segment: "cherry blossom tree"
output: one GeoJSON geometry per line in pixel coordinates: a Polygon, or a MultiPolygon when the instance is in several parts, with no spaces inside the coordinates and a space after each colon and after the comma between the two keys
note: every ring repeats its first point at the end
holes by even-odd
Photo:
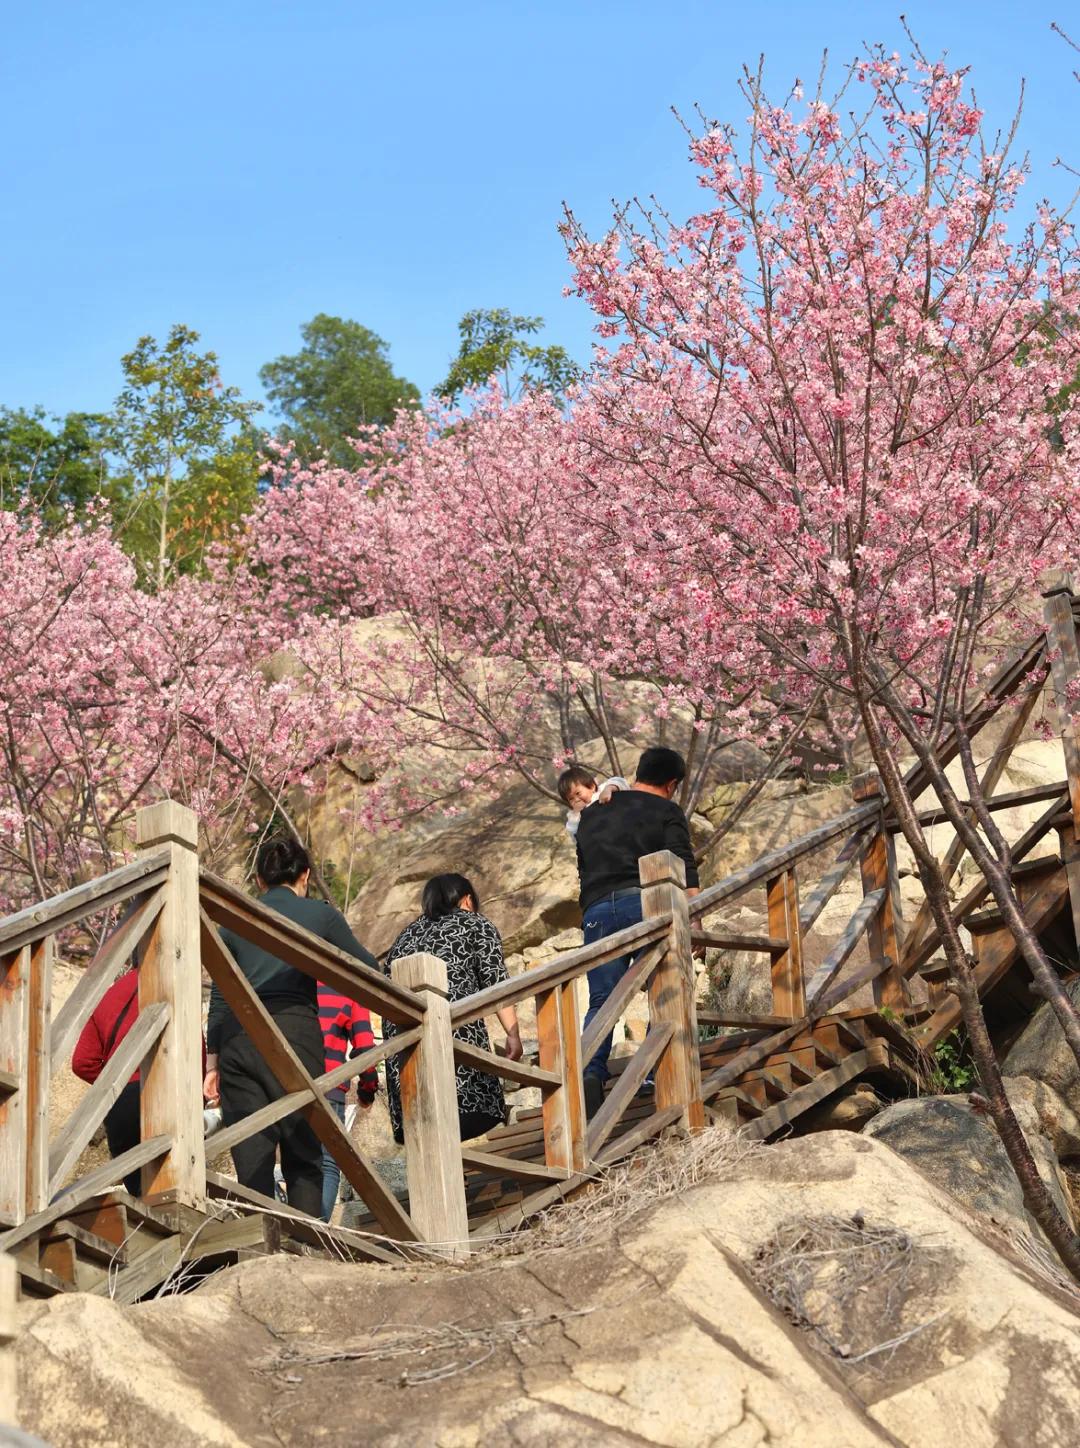
{"type": "Polygon", "coordinates": [[[1009,137],[984,141],[981,114],[964,95],[964,74],[915,53],[909,65],[877,48],[852,67],[837,95],[771,102],[760,73],[745,75],[748,134],[707,122],[690,140],[706,202],[700,213],[678,223],[657,207],[622,210],[608,235],[592,241],[570,214],[565,225],[578,290],[597,310],[605,343],[582,424],[641,501],[682,531],[690,575],[710,582],[705,609],[714,630],[742,640],[742,667],[764,695],[810,702],[841,731],[864,738],[911,850],[955,985],[983,1088],[1030,1207],[1073,1272],[1080,1273],[1080,1245],[1042,1183],[1002,1085],[972,978],[972,964],[951,914],[945,873],[919,820],[905,762],[914,759],[1018,941],[1038,990],[1047,996],[1080,1060],[1080,1020],[1015,898],[1009,849],[986,803],[965,722],[1002,650],[1038,631],[1038,589],[1043,573],[1076,557],[1080,503],[1074,422],[1076,248],[1071,227],[1043,205],[1026,225],[1015,214],[1025,168],[1008,160],[1009,137]],[[958,748],[970,810],[944,767],[958,748]]]}

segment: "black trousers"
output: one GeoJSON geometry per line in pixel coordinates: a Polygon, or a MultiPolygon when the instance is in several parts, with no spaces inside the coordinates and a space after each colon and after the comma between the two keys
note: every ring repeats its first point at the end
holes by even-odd
{"type": "MultiPolygon", "coordinates": [[[[140,1082],[129,1082],[106,1115],[105,1127],[110,1156],[115,1158],[138,1144],[141,1138],[140,1117],[140,1082]]],[[[141,1167],[125,1176],[124,1183],[126,1189],[132,1196],[139,1196],[141,1189],[141,1167]]]]}
{"type": "MultiPolygon", "coordinates": [[[[295,1113],[234,1146],[232,1153],[239,1183],[274,1199],[274,1163],[278,1148],[290,1206],[318,1218],[321,1213],[323,1178],[321,1143],[302,1113],[295,1113]]],[[[248,1036],[242,1033],[227,1040],[219,1054],[221,1105],[223,1126],[230,1126],[286,1094],[248,1036]]],[[[325,1070],[324,1042],[315,1009],[298,1005],[282,1008],[273,1015],[276,1024],[311,1075],[318,1078],[325,1070]]]]}

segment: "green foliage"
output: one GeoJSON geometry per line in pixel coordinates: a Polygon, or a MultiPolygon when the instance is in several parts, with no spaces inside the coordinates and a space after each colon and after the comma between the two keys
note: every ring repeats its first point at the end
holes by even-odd
{"type": "Polygon", "coordinates": [[[147,335],[121,360],[126,384],[116,403],[111,435],[111,447],[124,460],[134,479],[130,505],[118,524],[122,542],[135,559],[145,580],[160,588],[178,571],[198,567],[206,541],[220,531],[217,520],[204,519],[199,511],[212,498],[229,495],[226,517],[238,512],[240,500],[252,496],[258,468],[252,466],[252,448],[230,442],[230,430],[237,425],[247,426],[260,404],[243,401],[237,388],[223,386],[214,352],[198,353],[199,333],[177,323],[163,345],[147,335]]]}
{"type": "Polygon", "coordinates": [[[942,1039],[934,1050],[934,1066],[931,1079],[931,1090],[936,1094],[957,1094],[969,1091],[977,1083],[977,1074],[970,1057],[966,1039],[960,1032],[954,1031],[942,1039]]]}
{"type": "Polygon", "coordinates": [[[557,345],[541,346],[526,340],[543,329],[543,317],[512,315],[506,308],[470,310],[459,322],[460,349],[446,378],[435,391],[449,402],[455,402],[467,388],[485,385],[492,377],[496,377],[508,397],[525,390],[541,389],[560,399],[581,371],[562,347],[557,345]]]}
{"type": "Polygon", "coordinates": [[[388,425],[399,408],[419,401],[418,388],[393,372],[386,342],[360,323],[320,313],[300,328],[304,345],[297,354],[280,356],[260,369],[260,379],[276,413],[285,419],[279,435],[294,443],[299,459],[307,464],[322,458],[343,467],[355,467],[358,453],[348,440],[363,427],[388,425]]]}
{"type": "Polygon", "coordinates": [[[0,507],[11,508],[27,497],[41,505],[46,517],[58,522],[68,508],[80,519],[94,501],[114,501],[122,484],[110,476],[106,455],[111,421],[106,415],[72,412],[62,418],[49,416],[39,407],[32,409],[0,408],[0,507]]]}

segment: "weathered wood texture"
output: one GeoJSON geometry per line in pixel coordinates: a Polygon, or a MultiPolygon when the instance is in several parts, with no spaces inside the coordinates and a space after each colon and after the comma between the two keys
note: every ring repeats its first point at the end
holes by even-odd
{"type": "Polygon", "coordinates": [[[795,869],[788,867],[766,882],[768,920],[770,935],[780,943],[770,945],[773,1012],[791,1019],[802,1017],[806,1008],[806,994],[803,974],[802,943],[799,915],[798,883],[795,869]]]}
{"type": "Polygon", "coordinates": [[[582,1074],[582,1064],[586,1057],[580,1038],[575,985],[571,983],[552,987],[536,996],[536,1012],[540,1067],[558,1076],[559,1085],[544,1092],[542,1102],[545,1160],[549,1167],[569,1172],[582,1170],[585,1163],[585,1123],[582,1074]]]}
{"type": "Polygon", "coordinates": [[[286,1093],[306,1092],[309,1098],[304,1110],[310,1125],[340,1166],[342,1173],[373,1212],[383,1230],[390,1236],[401,1240],[416,1240],[418,1230],[368,1158],[354,1146],[340,1121],[316,1089],[313,1080],[225,946],[212,921],[204,912],[201,917],[203,963],[232,1011],[286,1093]]]}
{"type": "Polygon", "coordinates": [[[406,1053],[400,1068],[401,1107],[405,1140],[410,1212],[424,1243],[437,1244],[451,1257],[467,1253],[469,1233],[462,1164],[453,1040],[448,997],[447,964],[433,956],[421,953],[399,958],[392,966],[394,980],[409,991],[424,994],[425,1008],[420,1041],[406,1053]]]}
{"type": "Polygon", "coordinates": [[[656,1104],[659,1111],[678,1106],[683,1113],[684,1127],[695,1132],[704,1126],[695,996],[695,978],[690,936],[691,930],[683,861],[669,851],[662,851],[640,858],[639,869],[642,888],[642,913],[646,920],[669,916],[667,947],[652,974],[649,986],[650,1020],[653,1028],[671,1024],[672,1033],[656,1063],[656,1104]]]}
{"type": "Polygon", "coordinates": [[[0,1425],[18,1427],[16,1362],[17,1314],[17,1265],[14,1258],[6,1254],[0,1254],[0,1425]]]}
{"type": "Polygon", "coordinates": [[[165,1160],[150,1160],[143,1168],[142,1189],[147,1193],[175,1190],[182,1200],[192,1205],[205,1197],[205,1164],[202,1116],[202,1008],[198,892],[198,822],[193,812],[174,802],[166,801],[140,810],[135,818],[139,849],[155,858],[164,853],[170,863],[165,903],[149,928],[139,973],[139,1010],[157,1002],[168,1006],[168,1020],[142,1070],[140,1100],[142,1137],[166,1134],[172,1143],[165,1160]]]}
{"type": "MultiPolygon", "coordinates": [[[[894,851],[883,825],[872,832],[862,848],[860,862],[864,895],[884,891],[881,907],[870,916],[867,926],[867,940],[872,960],[884,960],[887,968],[874,980],[874,996],[877,1003],[901,1013],[910,1002],[906,981],[900,970],[899,894],[894,851]]],[[[882,799],[881,782],[875,773],[856,778],[851,792],[857,801],[882,799]]]]}

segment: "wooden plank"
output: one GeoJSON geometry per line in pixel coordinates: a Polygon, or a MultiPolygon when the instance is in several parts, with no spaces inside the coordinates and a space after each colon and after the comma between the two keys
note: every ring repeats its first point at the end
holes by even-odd
{"type": "Polygon", "coordinates": [[[75,1209],[148,1161],[164,1155],[168,1151],[169,1139],[163,1135],[143,1142],[87,1173],[44,1210],[29,1217],[0,1235],[0,1251],[8,1250],[38,1233],[42,1228],[63,1217],[72,1215],[75,1209]]]}
{"type": "Polygon", "coordinates": [[[246,1251],[259,1254],[267,1250],[266,1217],[261,1214],[252,1213],[244,1216],[217,1220],[208,1217],[193,1233],[188,1234],[183,1245],[181,1261],[195,1262],[216,1256],[234,1256],[246,1251]]]}
{"type": "Polygon", "coordinates": [[[843,845],[834,863],[822,877],[818,884],[801,905],[799,917],[800,930],[804,936],[813,926],[828,903],[843,883],[859,855],[866,836],[866,831],[856,831],[843,845]]]}
{"type": "Polygon", "coordinates": [[[49,1150],[47,1172],[48,1198],[59,1191],[72,1167],[100,1124],[165,1028],[169,1014],[169,1006],[160,1001],[142,1010],[105,1065],[98,1079],[80,1101],[49,1150]]]}
{"type": "MultiPolygon", "coordinates": [[[[208,1161],[213,1161],[258,1132],[290,1115],[311,1101],[314,1094],[304,1088],[287,1094],[230,1126],[223,1128],[207,1139],[206,1154],[208,1161]]],[[[323,1097],[330,1090],[375,1065],[387,1057],[407,1049],[420,1039],[420,1027],[385,1038],[382,1042],[350,1059],[314,1080],[315,1091],[323,1097]]]]}
{"type": "Polygon", "coordinates": [[[5,953],[32,944],[50,934],[56,934],[87,917],[123,902],[135,894],[162,884],[169,866],[165,857],[148,855],[104,875],[7,917],[0,924],[0,951],[5,953]]]}
{"type": "Polygon", "coordinates": [[[200,898],[204,911],[212,922],[255,944],[281,960],[398,1025],[410,1026],[418,1024],[423,1013],[423,1002],[394,984],[392,979],[247,896],[219,878],[204,871],[201,875],[200,898]]]}
{"type": "Polygon", "coordinates": [[[30,1027],[32,947],[28,944],[0,956],[0,1066],[16,1083],[17,1089],[0,1100],[0,1218],[16,1224],[26,1216],[27,1134],[27,1061],[26,1050],[30,1027]]]}
{"type": "Polygon", "coordinates": [[[453,1054],[457,1064],[473,1067],[503,1079],[530,1086],[548,1087],[561,1085],[561,1076],[554,1072],[519,1061],[512,1061],[493,1052],[486,1051],[458,1038],[453,1038],[453,1054]]]}
{"type": "Polygon", "coordinates": [[[694,947],[712,948],[765,954],[785,950],[787,946],[786,937],[739,934],[714,930],[710,931],[691,929],[691,942],[694,947]]]}
{"type": "MultiPolygon", "coordinates": [[[[1011,848],[1014,865],[1020,863],[1049,831],[1053,826],[1062,800],[1053,802],[1011,848]]],[[[940,934],[934,927],[918,948],[906,956],[904,969],[909,976],[925,965],[940,947],[940,934]]],[[[952,910],[952,917],[955,922],[962,925],[966,919],[990,893],[989,887],[983,880],[972,887],[952,910]]]]}
{"type": "Polygon", "coordinates": [[[584,1111],[581,1052],[575,986],[555,986],[536,997],[536,1013],[540,1065],[560,1077],[560,1086],[543,1095],[542,1112],[545,1163],[550,1167],[569,1172],[580,1170],[584,1164],[584,1111]]]}
{"type": "Polygon", "coordinates": [[[797,875],[793,869],[787,868],[766,881],[768,921],[771,936],[779,941],[779,946],[771,949],[772,1004],[774,1012],[790,1019],[801,1018],[807,1008],[803,973],[802,946],[799,925],[799,909],[797,875]]]}
{"type": "Polygon", "coordinates": [[[874,961],[849,979],[817,999],[809,1009],[807,1017],[802,1021],[745,1047],[733,1058],[705,1078],[702,1083],[703,1096],[707,1099],[725,1086],[733,1085],[744,1072],[759,1064],[774,1053],[781,1051],[797,1040],[808,1027],[825,1015],[843,1000],[874,979],[876,975],[888,968],[885,961],[874,961]]]}
{"type": "Polygon", "coordinates": [[[567,1179],[572,1173],[563,1168],[550,1167],[545,1163],[537,1163],[470,1148],[463,1147],[461,1153],[462,1163],[466,1168],[509,1177],[517,1180],[532,1181],[538,1180],[559,1181],[567,1179]]]}
{"type": "MultiPolygon", "coordinates": [[[[595,1160],[605,1143],[644,1081],[674,1037],[676,1026],[674,1021],[668,1020],[653,1025],[642,1044],[638,1047],[588,1126],[587,1137],[587,1157],[595,1160]]],[[[676,1106],[679,1102],[668,1102],[664,1106],[676,1106]]]]}
{"type": "MultiPolygon", "coordinates": [[[[642,887],[642,914],[646,920],[669,917],[667,948],[654,970],[649,985],[651,1032],[669,1023],[674,1029],[656,1062],[656,1104],[658,1112],[679,1104],[683,1110],[685,1127],[694,1133],[704,1128],[695,992],[696,983],[690,938],[690,919],[683,861],[670,851],[659,851],[639,858],[639,870],[642,887]]],[[[589,1131],[589,1151],[596,1151],[595,1120],[589,1131]]]]}
{"type": "Polygon", "coordinates": [[[18,1424],[17,1403],[16,1341],[18,1334],[18,1270],[14,1257],[0,1254],[0,1423],[14,1427],[18,1424]]]}
{"type": "Polygon", "coordinates": [[[590,1061],[601,1041],[615,1026],[636,994],[645,988],[651,975],[667,948],[666,941],[659,941],[635,957],[624,975],[596,1015],[582,1038],[581,1057],[584,1062],[590,1061]]]}
{"type": "Polygon", "coordinates": [[[125,1266],[128,1259],[127,1249],[123,1244],[119,1244],[88,1231],[73,1220],[65,1218],[44,1229],[39,1237],[39,1246],[44,1246],[54,1241],[69,1240],[75,1244],[81,1254],[88,1256],[108,1265],[125,1266]]]}
{"type": "Polygon", "coordinates": [[[885,890],[876,890],[866,894],[853,913],[844,930],[812,978],[808,991],[809,1000],[812,1004],[827,990],[842,967],[858,945],[873,915],[884,906],[885,890]]]}
{"type": "MultiPolygon", "coordinates": [[[[997,795],[988,795],[984,802],[985,808],[991,813],[1016,808],[1023,808],[1031,804],[1052,800],[1068,792],[1068,781],[1057,781],[997,795]]],[[[918,811],[916,817],[919,824],[925,827],[949,822],[949,815],[945,809],[939,806],[918,811]]],[[[900,833],[899,822],[890,820],[886,824],[890,833],[900,833]]],[[[1008,755],[996,750],[993,761],[1002,756],[1002,773],[1007,766],[1008,755]]],[[[966,813],[972,810],[971,800],[965,799],[958,801],[966,813]]],[[[961,842],[954,841],[958,846],[961,858],[966,851],[961,842]]],[[[983,788],[991,788],[986,784],[984,775],[983,788]]],[[[1040,697],[1036,694],[1035,701],[1040,697]]],[[[1030,701],[1024,707],[1029,707],[1030,701]]]]}
{"type": "Polygon", "coordinates": [[[30,947],[30,961],[27,1036],[25,1044],[25,1086],[26,1102],[24,1111],[26,1188],[25,1193],[25,1211],[29,1214],[42,1210],[50,1199],[49,1153],[50,1033],[54,938],[46,935],[30,947]]]}
{"type": "MultiPolygon", "coordinates": [[[[890,838],[882,827],[873,831],[863,846],[860,859],[864,896],[885,892],[881,905],[870,917],[867,924],[867,938],[871,959],[886,961],[887,968],[874,979],[875,1003],[902,1013],[910,998],[900,964],[899,891],[895,884],[895,856],[890,853],[890,838]]],[[[858,777],[853,784],[853,795],[856,800],[881,800],[882,794],[881,781],[875,773],[858,777]]]]}
{"type": "Polygon", "coordinates": [[[50,1036],[50,1051],[54,1070],[69,1057],[83,1028],[104,992],[119,973],[119,968],[130,956],[163,907],[165,899],[165,887],[160,886],[145,898],[135,902],[102,943],[90,965],[83,971],[76,985],[53,1021],[50,1036]]]}
{"type": "MultiPolygon", "coordinates": [[[[697,1010],[698,1025],[713,1025],[729,1027],[743,1027],[776,1028],[789,1024],[791,1020],[790,1016],[770,1014],[743,1014],[734,1012],[697,1010]]],[[[722,1045],[725,1038],[718,1038],[722,1045]]]]}
{"type": "Polygon", "coordinates": [[[853,1053],[832,1070],[824,1072],[811,1082],[797,1089],[788,1097],[772,1106],[744,1128],[746,1136],[751,1139],[765,1139],[795,1120],[803,1113],[826,1099],[841,1087],[867,1071],[888,1066],[888,1054],[886,1048],[879,1044],[853,1053]]]}
{"type": "Polygon", "coordinates": [[[315,1091],[314,1082],[221,940],[213,921],[201,911],[203,963],[231,1009],[286,1093],[305,1090],[313,1097],[304,1109],[310,1125],[338,1163],[342,1173],[373,1212],[387,1236],[414,1241],[418,1230],[368,1158],[355,1148],[338,1117],[315,1091]]]}
{"type": "Polygon", "coordinates": [[[491,987],[452,1003],[451,1018],[455,1029],[468,1022],[493,1013],[496,1009],[536,995],[539,991],[574,980],[595,966],[623,955],[634,953],[666,936],[671,916],[662,915],[647,919],[588,945],[555,957],[491,987]]]}
{"type": "Polygon", "coordinates": [[[137,810],[136,832],[139,849],[155,858],[164,853],[170,861],[165,903],[147,931],[138,977],[139,1012],[158,1002],[169,1007],[164,1030],[141,1067],[140,1114],[142,1137],[167,1135],[172,1143],[166,1158],[149,1160],[142,1169],[143,1194],[173,1190],[190,1206],[205,1198],[205,1163],[203,1126],[202,983],[198,911],[198,822],[193,812],[170,800],[137,810]]]}
{"type": "Polygon", "coordinates": [[[695,919],[778,873],[805,855],[813,853],[840,835],[864,826],[873,820],[878,811],[875,804],[867,803],[850,810],[793,841],[788,845],[768,853],[749,865],[704,890],[691,901],[691,917],[695,919]]]}
{"type": "Polygon", "coordinates": [[[679,1123],[682,1114],[675,1106],[659,1109],[645,1118],[630,1130],[610,1141],[597,1157],[597,1166],[606,1167],[632,1154],[642,1145],[666,1129],[679,1123]]]}
{"type": "Polygon", "coordinates": [[[184,1237],[177,1233],[154,1244],[117,1272],[109,1274],[91,1290],[91,1295],[107,1297],[124,1305],[131,1305],[161,1285],[180,1264],[183,1256],[184,1237]]]}
{"type": "Polygon", "coordinates": [[[447,964],[431,954],[418,953],[395,960],[392,967],[395,983],[425,997],[421,1041],[403,1057],[400,1069],[400,1101],[405,1144],[410,1213],[422,1240],[453,1257],[467,1253],[468,1225],[463,1176],[455,1065],[456,1047],[461,1044],[453,1038],[450,1017],[447,964]]]}
{"type": "Polygon", "coordinates": [[[287,1206],[244,1186],[234,1179],[208,1170],[207,1177],[210,1198],[241,1204],[244,1208],[258,1208],[267,1229],[275,1223],[279,1224],[282,1235],[324,1249],[329,1243],[337,1255],[346,1255],[358,1260],[372,1260],[400,1266],[403,1259],[401,1251],[373,1240],[366,1233],[340,1227],[332,1227],[318,1220],[290,1210],[287,1206]]]}
{"type": "MultiPolygon", "coordinates": [[[[1000,939],[987,937],[974,974],[980,998],[996,985],[1018,957],[1019,949],[1012,934],[1003,927],[1000,939]]],[[[1041,883],[1035,894],[1022,902],[1023,914],[1036,935],[1059,913],[1070,898],[1068,881],[1063,875],[1041,883]]],[[[916,1039],[923,1050],[930,1050],[961,1021],[962,1015],[957,997],[951,990],[932,1015],[915,1033],[916,1039]]]]}

